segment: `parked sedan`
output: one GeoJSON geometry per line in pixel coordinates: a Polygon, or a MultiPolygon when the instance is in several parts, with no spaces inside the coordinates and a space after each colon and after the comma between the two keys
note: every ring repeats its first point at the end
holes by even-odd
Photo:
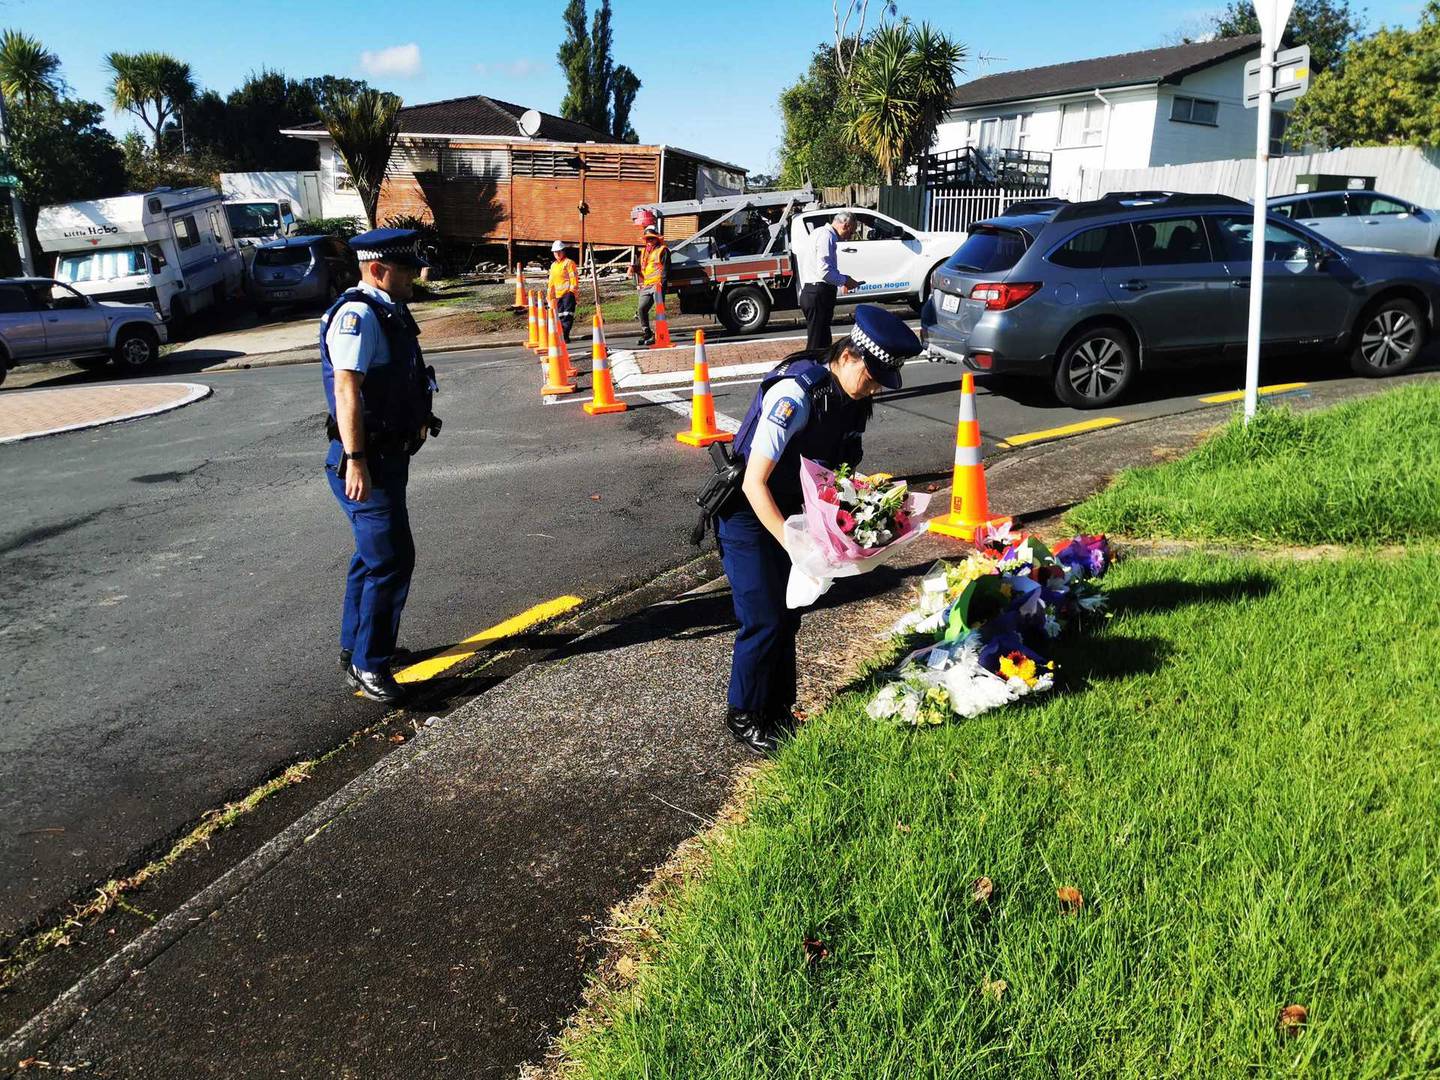
{"type": "MultiPolygon", "coordinates": [[[[1047,379],[1062,402],[1078,408],[1104,407],[1122,396],[1140,372],[1189,359],[1243,354],[1247,331],[1254,212],[1248,204],[1222,196],[1145,192],[1113,194],[1097,201],[1003,215],[973,226],[969,239],[934,275],[932,295],[922,311],[922,330],[933,357],[961,362],[976,371],[1024,375],[1047,379]]],[[[1339,247],[1290,220],[1271,216],[1263,232],[1266,304],[1262,340],[1267,349],[1344,349],[1355,372],[1367,376],[1395,375],[1412,365],[1430,335],[1440,306],[1440,263],[1433,258],[1361,252],[1339,247]]]]}
{"type": "Polygon", "coordinates": [[[1385,251],[1426,256],[1440,256],[1440,212],[1425,209],[1401,199],[1367,190],[1349,190],[1274,197],[1267,204],[1271,212],[1296,221],[1344,247],[1359,250],[1385,251]]]}
{"type": "Polygon", "coordinates": [[[113,361],[124,373],[137,373],[147,368],[158,357],[160,344],[166,340],[166,326],[157,312],[149,306],[103,303],[80,293],[65,283],[46,278],[0,278],[0,384],[9,368],[24,363],[65,360],[90,369],[113,361]]]}
{"type": "Polygon", "coordinates": [[[358,260],[348,244],[334,236],[309,235],[276,239],[259,246],[247,273],[247,291],[262,315],[274,307],[310,303],[328,303],[359,280],[358,260]]]}

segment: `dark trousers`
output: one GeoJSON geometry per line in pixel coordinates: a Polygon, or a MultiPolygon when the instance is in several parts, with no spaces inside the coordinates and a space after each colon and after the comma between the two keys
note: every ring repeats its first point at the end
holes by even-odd
{"type": "Polygon", "coordinates": [[[826,283],[809,283],[804,286],[799,297],[799,305],[805,317],[807,326],[807,350],[827,350],[832,342],[831,328],[837,296],[837,286],[826,283]]]}
{"type": "Polygon", "coordinates": [[[557,319],[560,325],[563,340],[568,344],[570,340],[577,304],[577,296],[573,293],[568,293],[556,299],[556,309],[557,319]]]}
{"type": "Polygon", "coordinates": [[[353,665],[363,671],[377,671],[388,665],[395,648],[401,616],[406,601],[415,562],[415,548],[406,504],[409,458],[403,454],[370,462],[372,488],[369,500],[359,503],[345,495],[343,479],[338,475],[339,443],[334,441],[326,466],[330,487],[351,525],[355,546],[346,579],[342,612],[340,648],[351,651],[353,665]]]}
{"type": "Polygon", "coordinates": [[[787,554],[748,507],[734,512],[718,520],[717,533],[723,567],[731,585],[735,615],[741,626],[735,640],[727,703],[734,709],[774,713],[786,713],[796,700],[796,639],[802,612],[785,608],[785,594],[791,562],[787,554]]]}
{"type": "Polygon", "coordinates": [[[654,288],[642,288],[638,294],[637,314],[642,326],[642,337],[648,338],[653,337],[653,332],[650,319],[650,314],[655,304],[658,293],[654,288]]]}

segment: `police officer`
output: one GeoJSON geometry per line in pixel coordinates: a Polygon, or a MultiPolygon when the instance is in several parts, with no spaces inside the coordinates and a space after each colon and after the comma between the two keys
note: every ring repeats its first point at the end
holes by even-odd
{"type": "Polygon", "coordinates": [[[555,304],[557,320],[565,343],[569,343],[578,300],[579,277],[577,264],[569,257],[563,241],[557,240],[552,244],[553,261],[549,271],[548,290],[550,298],[555,304]]]}
{"type": "Polygon", "coordinates": [[[390,704],[403,700],[404,692],[391,671],[399,625],[416,557],[406,504],[409,458],[439,426],[430,409],[435,386],[433,371],[424,365],[416,324],[404,303],[411,297],[416,272],[425,264],[416,251],[418,236],[415,230],[386,228],[357,235],[351,242],[361,265],[361,283],[341,295],[322,318],[320,335],[323,385],[329,410],[327,427],[330,443],[325,466],[332,491],[351,524],[355,546],[344,589],[340,659],[349,686],[371,699],[390,704]]]}
{"type": "Polygon", "coordinates": [[[876,306],[859,305],[851,335],[824,350],[792,354],[764,378],[737,435],[733,448],[745,462],[742,494],[718,514],[717,539],[740,627],[734,646],[726,722],[736,739],[757,752],[768,753],[793,725],[792,707],[796,696],[796,637],[801,615],[785,606],[790,560],[783,547],[783,522],[803,509],[799,460],[803,456],[830,468],[860,463],[862,438],[876,392],[901,386],[900,365],[921,351],[920,342],[900,318],[876,306]]]}

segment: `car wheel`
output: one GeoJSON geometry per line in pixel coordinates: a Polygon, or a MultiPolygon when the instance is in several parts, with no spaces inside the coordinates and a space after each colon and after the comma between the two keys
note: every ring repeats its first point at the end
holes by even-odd
{"type": "Polygon", "coordinates": [[[763,330],[768,321],[771,307],[769,299],[760,288],[752,286],[742,286],[727,291],[722,297],[718,306],[717,315],[721,323],[734,333],[743,334],[757,333],[763,330]]]}
{"type": "Polygon", "coordinates": [[[123,327],[119,333],[113,355],[116,365],[124,372],[133,374],[142,372],[158,358],[159,348],[158,339],[154,332],[143,326],[123,327]]]}
{"type": "Polygon", "coordinates": [[[0,349],[0,385],[4,384],[10,365],[9,355],[2,349],[0,349]]]}
{"type": "Polygon", "coordinates": [[[1053,385],[1056,396],[1065,404],[1082,409],[1103,407],[1116,400],[1126,391],[1136,372],[1137,364],[1134,347],[1125,333],[1115,327],[1098,327],[1079,334],[1064,347],[1057,365],[1053,385]]]}
{"type": "Polygon", "coordinates": [[[1351,368],[1356,374],[1367,377],[1382,377],[1398,374],[1410,366],[1425,345],[1425,329],[1419,309],[1412,301],[1394,297],[1362,315],[1350,359],[1351,368]]]}

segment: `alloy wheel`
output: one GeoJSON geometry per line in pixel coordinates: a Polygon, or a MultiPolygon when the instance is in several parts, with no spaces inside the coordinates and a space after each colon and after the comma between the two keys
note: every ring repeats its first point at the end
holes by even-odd
{"type": "Polygon", "coordinates": [[[1067,377],[1076,394],[1084,398],[1097,399],[1110,394],[1125,378],[1127,371],[1126,357],[1120,345],[1109,337],[1097,336],[1082,342],[1072,353],[1068,364],[1067,377]]]}
{"type": "Polygon", "coordinates": [[[1391,308],[1379,312],[1367,325],[1360,341],[1360,351],[1366,363],[1375,370],[1384,370],[1404,363],[1418,343],[1419,328],[1407,312],[1391,308]]]}
{"type": "Polygon", "coordinates": [[[122,356],[127,365],[138,367],[146,365],[151,357],[151,348],[148,342],[144,338],[137,335],[127,340],[122,347],[122,356]]]}

